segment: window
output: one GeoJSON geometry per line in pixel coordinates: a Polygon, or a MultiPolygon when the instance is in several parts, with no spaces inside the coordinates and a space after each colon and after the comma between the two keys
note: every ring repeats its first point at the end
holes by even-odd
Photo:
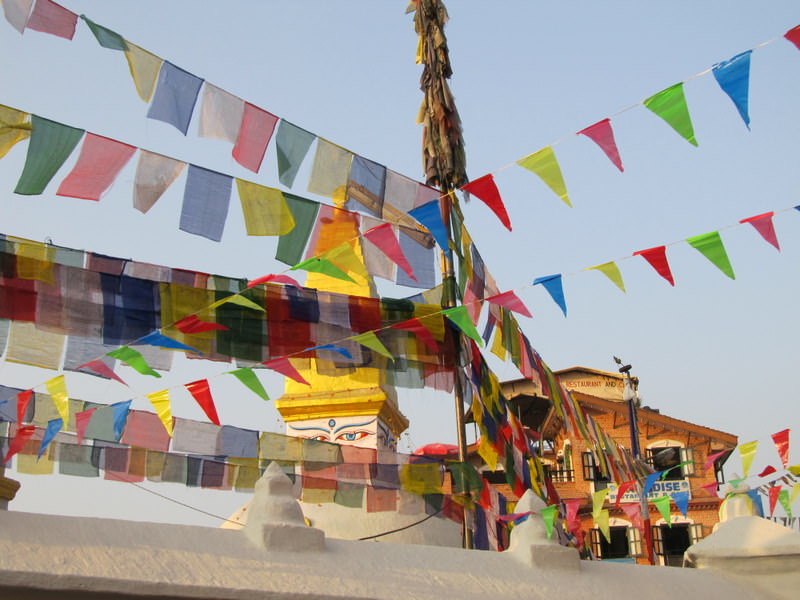
{"type": "Polygon", "coordinates": [[[558,453],[556,460],[556,465],[548,465],[547,469],[552,481],[557,483],[574,481],[574,473],[572,459],[572,453],[570,441],[565,441],[562,448],[558,453]]]}
{"type": "Polygon", "coordinates": [[[595,491],[606,488],[610,480],[610,479],[602,474],[602,472],[596,462],[592,452],[584,452],[582,455],[582,467],[584,480],[594,482],[595,491]]]}
{"type": "Polygon", "coordinates": [[[596,528],[590,530],[590,540],[592,551],[595,556],[604,560],[630,558],[642,555],[642,547],[641,534],[635,527],[621,526],[611,526],[609,529],[610,537],[610,541],[606,539],[601,530],[596,528]]]}
{"type": "Polygon", "coordinates": [[[684,553],[689,546],[703,538],[703,527],[701,523],[673,523],[671,527],[667,523],[651,527],[655,554],[662,556],[666,566],[682,566],[684,553]]]}
{"type": "Polygon", "coordinates": [[[667,446],[663,447],[652,447],[647,449],[647,458],[656,471],[667,471],[663,478],[664,480],[678,480],[695,474],[693,448],[676,446],[667,446]]]}

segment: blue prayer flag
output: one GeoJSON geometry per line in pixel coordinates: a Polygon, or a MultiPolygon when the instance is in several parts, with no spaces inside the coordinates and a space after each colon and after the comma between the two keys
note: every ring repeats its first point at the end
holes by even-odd
{"type": "Polygon", "coordinates": [[[729,96],[734,103],[740,115],[749,129],[750,119],[748,109],[748,98],[750,63],[750,56],[753,50],[748,50],[735,56],[729,60],[718,63],[713,66],[712,72],[717,82],[725,93],[729,96]]]}
{"type": "Polygon", "coordinates": [[[545,288],[552,298],[558,305],[561,309],[565,317],[567,316],[567,309],[562,284],[562,278],[561,274],[556,274],[537,278],[534,280],[533,285],[541,284],[545,288]]]}
{"type": "Polygon", "coordinates": [[[217,242],[221,240],[228,213],[233,177],[192,165],[189,166],[181,213],[179,229],[217,242]]]}
{"type": "Polygon", "coordinates": [[[43,436],[37,456],[37,461],[43,455],[49,445],[63,426],[63,421],[60,417],[49,421],[43,436]]]}
{"type": "Polygon", "coordinates": [[[154,96],[147,114],[148,118],[156,119],[173,125],[186,136],[195,105],[203,80],[183,70],[165,60],[161,66],[154,96]]]}
{"type": "Polygon", "coordinates": [[[121,437],[126,423],[132,400],[122,402],[116,403],[111,405],[113,412],[113,423],[115,439],[118,441],[121,437]]]}
{"type": "Polygon", "coordinates": [[[435,199],[424,204],[408,212],[408,214],[428,229],[443,251],[449,254],[449,238],[441,214],[439,199],[435,199]]]}

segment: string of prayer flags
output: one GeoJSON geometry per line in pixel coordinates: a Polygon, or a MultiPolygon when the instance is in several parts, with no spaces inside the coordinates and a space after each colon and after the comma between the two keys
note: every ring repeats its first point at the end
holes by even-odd
{"type": "Polygon", "coordinates": [[[32,0],[5,0],[2,4],[4,15],[7,21],[21,34],[23,34],[26,26],[32,4],[32,0]]]}
{"type": "Polygon", "coordinates": [[[726,275],[731,279],[735,279],[735,276],[720,236],[718,232],[715,231],[686,239],[688,243],[702,254],[726,275]]]}
{"type": "Polygon", "coordinates": [[[220,422],[213,399],[210,391],[209,384],[207,379],[200,380],[184,384],[184,386],[189,392],[208,417],[211,422],[219,426],[220,422]]]}
{"type": "Polygon", "coordinates": [[[0,158],[3,158],[14,145],[19,142],[30,137],[32,128],[30,114],[6,106],[0,105],[0,158]]]}
{"type": "Polygon", "coordinates": [[[99,201],[102,194],[112,185],[118,174],[127,163],[136,151],[135,147],[115,140],[93,134],[88,132],[84,138],[82,147],[76,164],[71,171],[58,187],[55,195],[82,199],[99,201]]]}
{"type": "Polygon", "coordinates": [[[159,73],[154,95],[147,114],[148,118],[160,120],[173,126],[186,135],[195,105],[203,80],[167,61],[163,61],[159,73]]]}
{"type": "Polygon", "coordinates": [[[563,290],[561,273],[537,278],[533,281],[533,285],[541,284],[549,294],[553,300],[561,309],[565,317],[567,316],[567,309],[563,290]]]}
{"type": "Polygon", "coordinates": [[[460,331],[473,340],[480,346],[483,346],[483,341],[470,316],[466,306],[462,305],[450,308],[441,311],[445,316],[457,326],[460,331]]]}
{"type": "Polygon", "coordinates": [[[671,528],[672,525],[670,515],[670,508],[671,496],[661,496],[661,497],[649,499],[656,507],[667,525],[671,528]]]}
{"type": "Polygon", "coordinates": [[[133,207],[143,213],[147,213],[186,167],[187,163],[155,153],[140,150],[139,159],[134,180],[133,207]]]}
{"type": "Polygon", "coordinates": [[[596,270],[602,273],[624,293],[626,292],[621,273],[615,262],[611,261],[602,264],[587,268],[586,270],[596,270]]]}
{"type": "Polygon", "coordinates": [[[495,214],[506,228],[510,231],[512,230],[510,220],[492,174],[487,174],[462,186],[461,190],[477,197],[485,203],[495,214]]]}
{"type": "Polygon", "coordinates": [[[60,418],[49,420],[43,435],[37,455],[37,461],[44,453],[57,434],[63,427],[64,421],[60,418]]]}
{"type": "Polygon", "coordinates": [[[739,450],[741,458],[743,471],[743,477],[747,478],[751,466],[756,453],[758,442],[757,440],[755,441],[739,445],[739,450]]]}
{"type": "Polygon", "coordinates": [[[683,83],[679,83],[663,90],[643,101],[644,106],[660,117],[678,133],[694,146],[698,146],[695,136],[683,89],[683,83]]]}
{"type": "Polygon", "coordinates": [[[31,121],[32,130],[23,171],[14,192],[23,195],[38,195],[42,193],[52,178],[69,156],[84,134],[84,130],[70,127],[32,114],[31,121]]]}
{"type": "Polygon", "coordinates": [[[316,139],[315,135],[283,119],[279,123],[276,135],[276,150],[279,181],[288,188],[292,187],[298,171],[312,143],[316,139]]]}
{"type": "Polygon", "coordinates": [[[46,388],[60,416],[65,423],[69,418],[69,398],[66,387],[65,376],[61,375],[50,379],[45,382],[46,388]]]}
{"type": "Polygon", "coordinates": [[[774,214],[773,210],[769,212],[740,220],[740,223],[750,223],[762,237],[766,241],[780,251],[780,246],[776,235],[772,218],[774,214]]]}
{"type": "Polygon", "coordinates": [[[279,117],[245,101],[241,124],[232,154],[233,158],[240,164],[249,170],[258,173],[268,145],[279,117]]]}
{"type": "Polygon", "coordinates": [[[199,350],[183,344],[164,335],[158,331],[154,331],[138,339],[134,344],[144,344],[156,347],[185,351],[189,352],[200,353],[199,350]]]}
{"type": "Polygon", "coordinates": [[[162,376],[152,369],[147,363],[140,353],[134,349],[127,346],[123,346],[108,353],[106,355],[119,360],[143,375],[149,375],[158,378],[162,376]]]}
{"type": "Polygon", "coordinates": [[[783,466],[785,470],[788,464],[789,454],[789,429],[785,429],[775,433],[771,436],[783,466]]]}
{"type": "Polygon", "coordinates": [[[216,242],[221,240],[228,213],[233,177],[190,164],[184,192],[179,228],[189,233],[201,236],[216,242]]]}
{"type": "Polygon", "coordinates": [[[160,420],[170,437],[173,435],[173,421],[171,413],[171,407],[169,389],[147,394],[147,397],[151,403],[153,405],[160,420]]]}
{"type": "Polygon", "coordinates": [[[115,439],[118,440],[122,437],[122,434],[126,424],[129,411],[130,410],[131,400],[115,403],[111,405],[113,413],[113,426],[115,439]]]}
{"type": "Polygon", "coordinates": [[[793,44],[800,50],[800,25],[798,25],[788,31],[784,34],[784,38],[791,42],[793,44]]]}
{"type": "Polygon", "coordinates": [[[77,444],[81,445],[85,435],[88,426],[92,416],[98,407],[94,407],[75,414],[75,426],[77,437],[77,444]]]}
{"type": "Polygon", "coordinates": [[[26,28],[38,31],[71,40],[73,39],[77,23],[78,15],[61,6],[50,0],[36,0],[33,11],[27,21],[26,28]]]}
{"type": "Polygon", "coordinates": [[[721,88],[731,99],[744,122],[749,129],[750,118],[748,108],[750,61],[752,50],[747,50],[726,61],[715,64],[712,69],[713,76],[721,88]]]}
{"type": "Polygon", "coordinates": [[[118,376],[106,363],[101,360],[94,360],[78,367],[81,369],[85,368],[93,371],[103,377],[115,380],[127,386],[127,383],[118,376]]]}
{"type": "Polygon", "coordinates": [[[200,111],[200,118],[198,126],[198,136],[223,140],[235,145],[242,122],[242,116],[244,112],[244,100],[206,81],[202,88],[202,97],[200,111]]]}
{"type": "Polygon", "coordinates": [[[5,456],[4,463],[7,463],[13,456],[21,451],[36,431],[36,427],[33,425],[27,425],[29,426],[17,427],[16,434],[9,446],[5,456]]]}
{"type": "Polygon", "coordinates": [[[295,227],[295,221],[283,194],[280,190],[245,181],[237,178],[236,183],[248,236],[280,236],[288,233],[295,227]]]}
{"type": "Polygon", "coordinates": [[[30,401],[34,390],[30,389],[17,393],[17,424],[21,426],[25,419],[30,401]]]}
{"type": "Polygon", "coordinates": [[[620,172],[624,171],[622,163],[616,143],[610,119],[606,118],[576,133],[586,136],[597,144],[620,172]]]}
{"type": "Polygon", "coordinates": [[[518,165],[531,171],[540,177],[545,184],[569,206],[571,207],[572,205],[568,196],[566,186],[552,146],[548,146],[518,161],[518,165]]]}
{"type": "Polygon", "coordinates": [[[391,360],[394,360],[394,357],[373,331],[369,331],[364,333],[348,338],[366,347],[391,360]]]}
{"type": "Polygon", "coordinates": [[[164,62],[161,58],[126,40],[126,47],[125,54],[131,76],[140,99],[145,102],[149,102],[153,96],[162,65],[164,62]]]}
{"type": "Polygon", "coordinates": [[[424,226],[432,235],[442,250],[448,255],[450,251],[449,244],[449,237],[442,217],[439,199],[435,199],[416,207],[408,212],[407,214],[424,226]]]}
{"type": "Polygon", "coordinates": [[[175,322],[174,325],[178,330],[185,334],[196,334],[215,330],[224,331],[230,330],[227,326],[218,323],[203,321],[194,313],[175,322]]]}
{"type": "Polygon", "coordinates": [[[262,363],[266,368],[273,370],[285,376],[290,378],[299,383],[306,385],[310,385],[295,367],[288,358],[282,357],[266,361],[262,363]]]}
{"type": "Polygon", "coordinates": [[[113,31],[92,21],[82,13],[80,17],[87,25],[101,47],[112,50],[123,51],[127,50],[127,45],[124,39],[120,35],[113,31]]]}
{"type": "Polygon", "coordinates": [[[633,256],[642,256],[656,271],[660,275],[673,286],[675,285],[673,275],[672,275],[666,255],[666,246],[659,246],[648,249],[634,252],[633,256]]]}
{"type": "Polygon", "coordinates": [[[411,279],[416,280],[412,267],[402,250],[400,246],[396,235],[394,229],[390,223],[384,223],[366,231],[363,235],[367,240],[373,244],[385,255],[402,269],[411,279]]]}
{"type": "Polygon", "coordinates": [[[318,257],[312,257],[293,266],[289,270],[303,270],[323,274],[338,279],[355,283],[355,281],[346,273],[326,258],[318,257]]]}

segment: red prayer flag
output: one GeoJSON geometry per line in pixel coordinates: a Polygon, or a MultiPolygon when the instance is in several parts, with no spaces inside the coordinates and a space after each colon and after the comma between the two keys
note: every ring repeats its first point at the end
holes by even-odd
{"type": "Polygon", "coordinates": [[[440,352],[438,346],[429,329],[428,329],[416,318],[411,319],[391,326],[391,328],[409,331],[422,341],[431,352],[436,353],[440,352]]]}
{"type": "Polygon", "coordinates": [[[412,268],[400,246],[396,235],[390,223],[384,223],[365,232],[363,236],[373,244],[390,259],[398,265],[412,280],[417,281],[412,268]]]}
{"type": "Polygon", "coordinates": [[[123,380],[110,368],[105,363],[100,360],[94,360],[78,367],[81,368],[87,368],[103,376],[118,381],[124,385],[128,384],[123,380]]]}
{"type": "Polygon", "coordinates": [[[632,481],[627,481],[620,484],[618,488],[616,497],[615,506],[618,507],[623,496],[627,490],[635,486],[636,482],[635,480],[630,480],[632,481]]]}
{"type": "Polygon", "coordinates": [[[28,426],[18,427],[16,434],[9,446],[8,451],[5,457],[4,463],[8,462],[14,454],[18,453],[25,445],[35,432],[36,428],[33,424],[28,426]]]}
{"type": "Polygon", "coordinates": [[[71,197],[97,201],[104,192],[109,188],[120,171],[136,151],[136,147],[94,134],[86,133],[77,163],[72,170],[61,183],[56,193],[60,196],[71,197]]]}
{"type": "Polygon", "coordinates": [[[261,284],[268,283],[277,283],[291,285],[297,288],[301,287],[298,282],[289,276],[277,274],[270,274],[248,281],[248,288],[261,284]]]}
{"type": "Polygon", "coordinates": [[[741,220],[740,223],[750,223],[762,237],[780,252],[780,248],[775,231],[772,219],[774,212],[768,212],[741,220]]]}
{"type": "Polygon", "coordinates": [[[55,3],[50,0],[37,0],[34,9],[26,24],[27,28],[72,40],[75,32],[78,15],[55,3]]]}
{"type": "Polygon", "coordinates": [[[479,198],[494,212],[506,228],[510,231],[512,230],[510,221],[497,187],[494,181],[492,174],[487,174],[464,185],[461,189],[479,198]]]}
{"type": "Polygon", "coordinates": [[[773,466],[769,465],[768,464],[758,475],[758,477],[765,477],[771,474],[776,472],[776,470],[773,466]]]}
{"type": "Polygon", "coordinates": [[[642,519],[640,503],[636,503],[625,503],[621,505],[622,510],[623,510],[633,526],[643,532],[644,526],[642,519]]]}
{"type": "Polygon", "coordinates": [[[770,516],[773,515],[776,504],[777,504],[782,486],[777,485],[769,488],[769,504],[770,516]]]}
{"type": "Polygon", "coordinates": [[[496,295],[485,298],[486,301],[498,305],[527,317],[532,318],[532,315],[519,298],[513,291],[508,291],[496,295]]]}
{"type": "Polygon", "coordinates": [[[200,406],[213,424],[220,426],[220,422],[216,410],[207,379],[203,379],[193,382],[184,384],[184,386],[190,393],[200,406]]]}
{"type": "Polygon", "coordinates": [[[216,330],[226,331],[230,328],[221,324],[201,320],[197,315],[192,314],[174,323],[174,326],[180,331],[185,334],[193,334],[216,330]]]}
{"type": "Polygon", "coordinates": [[[789,454],[789,429],[786,429],[779,432],[772,434],[772,438],[775,445],[783,466],[785,470],[788,464],[789,454]]]}
{"type": "Polygon", "coordinates": [[[273,370],[298,382],[306,385],[310,385],[290,362],[288,358],[282,357],[263,362],[262,364],[268,368],[273,370]]]}
{"type": "Polygon", "coordinates": [[[83,441],[86,430],[93,414],[97,408],[92,408],[75,414],[77,440],[77,444],[80,445],[83,441]]]}
{"type": "Polygon", "coordinates": [[[725,454],[729,450],[723,450],[712,454],[707,455],[704,465],[704,469],[707,471],[713,464],[718,458],[725,454]]]}
{"type": "Polygon", "coordinates": [[[259,171],[265,152],[273,133],[278,117],[251,104],[246,101],[236,144],[232,151],[232,156],[244,167],[256,173],[259,171]]]}
{"type": "Polygon", "coordinates": [[[622,172],[624,170],[615,140],[612,127],[611,126],[610,119],[606,118],[576,133],[587,136],[600,147],[615,166],[622,172]]]}
{"type": "Polygon", "coordinates": [[[705,490],[710,496],[716,496],[716,495],[718,484],[716,481],[710,483],[702,485],[701,488],[705,490]]]}
{"type": "Polygon", "coordinates": [[[785,33],[784,36],[787,40],[794,44],[800,50],[800,25],[793,28],[785,33]]]}
{"type": "Polygon", "coordinates": [[[24,418],[28,408],[29,402],[33,393],[33,389],[28,390],[24,391],[17,394],[17,423],[20,427],[24,421],[24,418]]]}
{"type": "Polygon", "coordinates": [[[566,507],[566,522],[568,531],[574,534],[576,531],[580,530],[580,520],[578,517],[578,512],[583,500],[579,498],[565,500],[563,501],[566,507]]]}
{"type": "Polygon", "coordinates": [[[644,250],[634,252],[634,256],[639,255],[643,257],[655,270],[673,286],[675,285],[674,281],[666,256],[666,250],[665,245],[644,250]]]}

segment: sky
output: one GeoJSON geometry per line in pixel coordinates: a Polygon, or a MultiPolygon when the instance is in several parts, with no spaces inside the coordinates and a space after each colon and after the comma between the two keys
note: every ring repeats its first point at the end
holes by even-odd
{"type": "MultiPolygon", "coordinates": [[[[463,205],[467,228],[501,290],[515,290],[534,315],[520,320],[524,331],[552,370],[579,365],[613,372],[615,355],[633,366],[644,404],[675,417],[738,435],[740,442],[759,440],[761,462],[776,461],[769,435],[787,427],[800,445],[796,368],[800,327],[795,308],[800,262],[800,171],[796,167],[800,122],[800,51],[781,36],[800,22],[800,8],[795,1],[773,1],[761,10],[739,0],[657,3],[627,1],[551,3],[514,0],[493,3],[450,0],[447,34],[454,74],[450,82],[463,124],[469,179],[493,174],[512,222],[510,233],[477,198],[463,205]],[[708,70],[712,65],[767,42],[751,54],[749,130],[708,70]],[[691,146],[640,101],[682,80],[698,144],[691,146]],[[551,144],[556,153],[573,207],[568,207],[532,173],[513,163],[551,144]],[[736,279],[728,278],[683,240],[720,230],[736,279]],[[625,171],[620,173],[595,144],[575,132],[610,116],[625,171]],[[676,286],[669,286],[635,251],[665,244],[676,286]],[[739,220],[773,210],[780,253],[739,220]],[[558,273],[563,276],[567,318],[533,279],[558,273]],[[616,260],[624,278],[626,294],[590,267],[616,260]]],[[[421,67],[414,62],[417,40],[405,0],[169,2],[61,0],[61,4],[205,80],[341,146],[413,178],[421,179],[421,127],[416,124],[421,67]]],[[[279,187],[272,144],[257,176],[235,163],[226,142],[198,137],[194,119],[186,136],[167,124],[146,118],[148,106],[137,97],[122,54],[101,48],[81,21],[73,42],[31,30],[22,35],[0,21],[0,46],[4,60],[0,103],[263,185],[279,187]]],[[[183,178],[145,215],[131,204],[134,159],[99,203],[60,197],[54,191],[76,157],[68,161],[42,196],[19,196],[12,193],[25,159],[25,142],[0,161],[2,233],[157,264],[248,278],[286,269],[274,260],[276,238],[247,237],[235,197],[220,244],[178,230],[183,178]]],[[[24,483],[13,509],[208,524],[220,522],[125,484],[73,478],[18,476],[24,483]]],[[[400,450],[455,438],[452,399],[428,390],[400,390],[401,409],[412,421],[400,450]]],[[[281,431],[282,425],[274,408],[231,387],[230,402],[217,402],[224,423],[281,431]]],[[[243,494],[185,489],[169,484],[143,484],[154,491],[215,514],[229,514],[248,499],[243,494]]],[[[132,392],[113,383],[67,380],[76,397],[112,402],[127,399],[132,392]]],[[[20,387],[40,384],[53,373],[0,365],[0,383],[20,387]]],[[[223,365],[180,365],[171,376],[179,383],[223,371],[223,365]]],[[[511,363],[491,362],[501,381],[520,377],[511,363]]],[[[203,418],[188,401],[172,410],[180,417],[203,418]]],[[[272,398],[282,393],[280,378],[263,377],[272,398]]],[[[291,192],[306,196],[307,163],[291,192]]],[[[411,295],[414,289],[380,288],[386,296],[411,295]]],[[[132,407],[148,408],[140,394],[132,407]]],[[[800,452],[793,450],[790,464],[800,463],[800,452]]]]}

